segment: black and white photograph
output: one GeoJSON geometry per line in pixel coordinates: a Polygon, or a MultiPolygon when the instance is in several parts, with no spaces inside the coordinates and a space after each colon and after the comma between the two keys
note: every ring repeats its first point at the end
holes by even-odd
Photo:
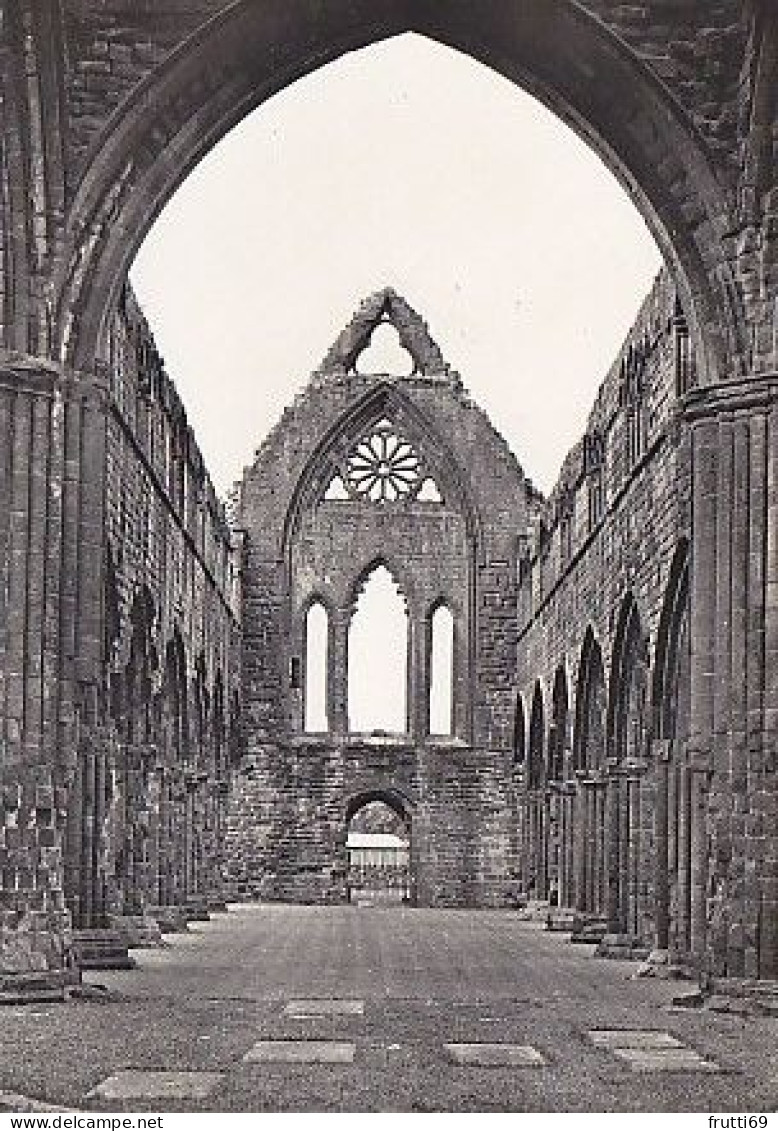
{"type": "Polygon", "coordinates": [[[529,1126],[651,1112],[678,1128],[770,1130],[778,1102],[778,2],[774,0],[0,0],[0,1128],[180,1131],[197,1116],[520,1113],[529,1126]]]}

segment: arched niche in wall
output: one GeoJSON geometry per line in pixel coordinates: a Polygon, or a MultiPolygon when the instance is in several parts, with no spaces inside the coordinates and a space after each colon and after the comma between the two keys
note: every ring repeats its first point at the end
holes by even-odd
{"type": "Polygon", "coordinates": [[[214,680],[213,703],[211,722],[214,768],[217,779],[226,778],[226,730],[224,682],[221,669],[218,669],[214,680]]]}
{"type": "Polygon", "coordinates": [[[635,762],[645,757],[648,720],[648,649],[637,604],[630,593],[623,603],[616,636],[610,691],[610,753],[619,761],[635,762]]]}
{"type": "Polygon", "coordinates": [[[208,726],[211,709],[211,697],[209,693],[206,661],[204,656],[201,652],[195,661],[195,671],[193,683],[195,738],[199,755],[204,755],[209,736],[208,731],[208,726]]]}
{"type": "Polygon", "coordinates": [[[154,602],[147,588],[143,588],[135,597],[130,613],[131,633],[129,657],[125,672],[126,737],[133,742],[146,742],[150,739],[151,723],[152,675],[156,662],[151,636],[155,613],[154,602]]]}
{"type": "Polygon", "coordinates": [[[564,755],[567,742],[568,708],[567,679],[564,666],[560,666],[557,670],[555,677],[552,696],[552,717],[548,740],[548,779],[552,781],[561,781],[564,775],[564,755]]]}
{"type": "Polygon", "coordinates": [[[689,577],[688,544],[684,538],[679,545],[673,559],[659,626],[653,686],[653,732],[656,737],[666,739],[684,738],[688,735],[690,658],[689,651],[689,577]]]}
{"type": "Polygon", "coordinates": [[[446,603],[440,603],[433,610],[430,622],[430,635],[429,718],[429,735],[444,737],[453,735],[454,729],[454,615],[446,603]]]}
{"type": "Polygon", "coordinates": [[[528,758],[528,789],[540,789],[544,783],[544,716],[543,699],[541,686],[539,681],[535,687],[533,695],[530,718],[528,758]]]}
{"type": "Polygon", "coordinates": [[[304,639],[305,658],[304,675],[304,730],[308,733],[326,733],[329,729],[328,692],[329,654],[329,615],[325,605],[320,600],[314,600],[308,608],[305,616],[304,639]]]}
{"type": "Polygon", "coordinates": [[[601,648],[592,631],[589,627],[584,638],[576,693],[574,747],[575,768],[579,771],[590,771],[598,768],[604,763],[606,738],[606,714],[607,704],[604,669],[601,648]]]}
{"type": "Polygon", "coordinates": [[[176,761],[185,761],[189,754],[189,718],[186,657],[183,641],[180,633],[177,628],[166,649],[165,680],[165,689],[170,727],[170,738],[172,758],[176,761]]]}
{"type": "Polygon", "coordinates": [[[409,709],[408,698],[408,616],[406,606],[395,579],[385,564],[378,562],[371,568],[360,587],[349,626],[348,643],[348,709],[349,731],[361,733],[407,733],[409,709]]]}

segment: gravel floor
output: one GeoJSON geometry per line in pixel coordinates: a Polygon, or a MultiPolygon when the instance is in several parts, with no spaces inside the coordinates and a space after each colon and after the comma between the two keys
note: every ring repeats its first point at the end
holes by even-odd
{"type": "Polygon", "coordinates": [[[778,1021],[667,1007],[684,985],[651,979],[633,980],[634,964],[594,959],[591,948],[575,946],[508,912],[266,906],[237,907],[182,936],[170,936],[168,950],[136,952],[138,971],[90,975],[109,990],[107,999],[46,1006],[4,1007],[0,1034],[0,1090],[71,1108],[100,1110],[323,1111],[773,1111],[778,1105],[778,1021]],[[588,1033],[594,1029],[654,1030],[671,1034],[721,1070],[636,1072],[610,1049],[594,1045],[588,1033]],[[111,1100],[87,1095],[107,1077],[126,1068],[220,1074],[207,1098],[111,1100]],[[303,1040],[350,1042],[357,1048],[352,1064],[293,1064],[243,1060],[257,1041],[303,1040]],[[545,1062],[542,1066],[484,1067],[453,1064],[443,1045],[456,1042],[531,1045],[545,1062]],[[300,1019],[283,1012],[290,999],[362,999],[365,1011],[300,1019]]]}

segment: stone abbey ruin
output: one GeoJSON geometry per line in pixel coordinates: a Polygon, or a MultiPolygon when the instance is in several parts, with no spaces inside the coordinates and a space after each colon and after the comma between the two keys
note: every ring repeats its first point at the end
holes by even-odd
{"type": "Polygon", "coordinates": [[[78,939],[94,947],[139,923],[171,925],[240,898],[338,903],[347,899],[346,829],[355,812],[381,800],[410,830],[411,899],[419,905],[514,907],[527,898],[713,977],[778,978],[778,14],[770,0],[484,0],[330,0],[176,0],[161,11],[139,0],[5,0],[0,3],[0,772],[0,988],[65,984],[78,939]],[[466,52],[529,89],[583,134],[634,196],[666,258],[548,499],[541,496],[443,356],[421,316],[390,288],[367,298],[256,454],[227,513],[216,496],[186,414],[126,278],[131,260],[157,214],[193,166],[233,124],[278,89],[343,52],[410,30],[466,52]],[[357,726],[350,710],[350,637],[365,595],[379,572],[392,579],[406,667],[397,726],[357,726]],[[402,373],[374,373],[362,363],[375,332],[390,326],[409,364],[402,373]],[[431,705],[445,665],[443,709],[431,705]]]}

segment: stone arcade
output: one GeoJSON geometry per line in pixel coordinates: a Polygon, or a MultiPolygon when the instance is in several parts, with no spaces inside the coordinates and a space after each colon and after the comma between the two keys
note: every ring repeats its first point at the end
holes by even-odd
{"type": "Polygon", "coordinates": [[[0,0],[0,970],[6,980],[60,968],[70,927],[100,930],[133,914],[187,918],[234,894],[332,901],[345,898],[345,824],[362,803],[384,799],[410,824],[414,896],[420,903],[501,904],[528,893],[689,959],[715,975],[778,977],[778,495],[778,160],[778,15],[771,0],[482,0],[174,0],[162,14],[139,0],[0,0]],[[535,93],[581,133],[632,193],[668,262],[598,395],[582,441],[568,456],[551,499],[542,500],[441,357],[421,320],[391,291],[366,302],[246,473],[232,526],[215,496],[184,412],[125,279],[138,244],[190,168],[232,125],[276,90],[343,52],[409,31],[438,40],[485,63],[535,93]],[[403,733],[367,734],[349,720],[348,627],[377,571],[392,575],[408,630],[403,733]],[[360,372],[360,357],[377,325],[392,323],[413,363],[410,377],[360,372]],[[430,726],[437,632],[447,619],[452,634],[450,726],[430,726]],[[307,663],[313,621],[327,626],[324,664],[307,663]],[[325,675],[318,721],[306,706],[316,670],[325,675]]]}

